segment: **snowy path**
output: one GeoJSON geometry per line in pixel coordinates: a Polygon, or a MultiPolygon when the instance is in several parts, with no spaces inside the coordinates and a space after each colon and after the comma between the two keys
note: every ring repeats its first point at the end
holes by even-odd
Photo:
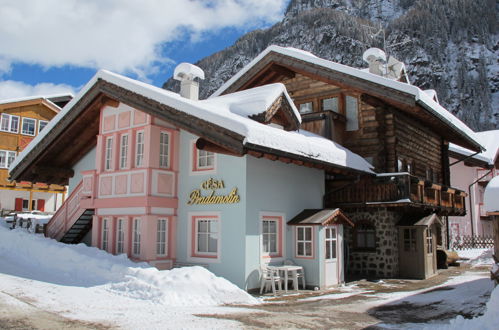
{"type": "Polygon", "coordinates": [[[227,314],[225,318],[239,321],[244,324],[245,329],[270,328],[319,328],[362,329],[368,327],[374,329],[415,329],[438,328],[446,324],[457,315],[477,316],[485,310],[485,305],[493,288],[488,272],[484,269],[473,269],[463,264],[461,267],[442,271],[436,276],[423,281],[400,280],[386,280],[377,282],[361,281],[351,283],[346,287],[335,290],[324,296],[281,300],[275,303],[255,306],[253,313],[237,314],[227,314]]]}

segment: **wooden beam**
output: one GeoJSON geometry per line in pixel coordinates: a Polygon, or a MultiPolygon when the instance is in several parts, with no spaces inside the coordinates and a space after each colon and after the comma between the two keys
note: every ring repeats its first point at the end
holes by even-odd
{"type": "Polygon", "coordinates": [[[241,157],[244,155],[235,153],[227,149],[209,141],[203,138],[199,138],[196,142],[196,148],[200,150],[203,150],[220,154],[223,154],[231,156],[241,157]]]}
{"type": "Polygon", "coordinates": [[[106,95],[103,95],[100,100],[102,106],[107,106],[111,107],[116,108],[119,106],[120,102],[106,95]]]}
{"type": "Polygon", "coordinates": [[[257,158],[261,158],[263,157],[263,153],[250,150],[246,152],[250,155],[257,158]]]}
{"type": "Polygon", "coordinates": [[[62,178],[71,178],[75,175],[73,169],[69,168],[59,168],[50,166],[43,166],[37,165],[32,169],[33,174],[47,177],[62,178]]]}
{"type": "Polygon", "coordinates": [[[264,154],[264,158],[274,161],[278,159],[278,156],[271,154],[264,154]]]}

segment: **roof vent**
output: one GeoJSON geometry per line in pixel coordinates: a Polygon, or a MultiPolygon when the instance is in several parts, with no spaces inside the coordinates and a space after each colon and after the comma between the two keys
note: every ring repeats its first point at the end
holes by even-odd
{"type": "Polygon", "coordinates": [[[193,100],[199,100],[199,79],[205,79],[204,71],[199,67],[189,63],[185,63],[181,63],[175,68],[173,78],[181,82],[180,95],[183,97],[193,100]]]}

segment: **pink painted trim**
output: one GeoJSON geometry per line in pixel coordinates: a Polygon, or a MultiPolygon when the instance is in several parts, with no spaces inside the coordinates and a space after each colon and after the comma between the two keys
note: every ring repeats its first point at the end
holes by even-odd
{"type": "Polygon", "coordinates": [[[294,228],[294,251],[295,249],[294,257],[298,259],[315,259],[315,227],[313,226],[293,226],[294,228]],[[311,228],[311,234],[312,234],[311,238],[311,242],[312,256],[301,256],[297,255],[297,248],[298,238],[297,236],[299,227],[306,228],[311,228]]]}
{"type": "Polygon", "coordinates": [[[108,208],[131,207],[153,207],[174,208],[174,209],[178,208],[178,199],[176,198],[163,197],[153,196],[139,196],[135,197],[122,197],[108,198],[96,199],[94,203],[95,208],[108,208]]]}
{"type": "MultiPolygon", "coordinates": [[[[220,221],[219,217],[214,215],[210,215],[206,216],[197,215],[191,217],[191,257],[202,258],[210,258],[215,259],[219,257],[218,244],[219,241],[217,241],[217,252],[215,255],[211,254],[199,254],[196,250],[197,228],[197,221],[199,218],[204,219],[212,219],[217,220],[219,225],[220,221]]],[[[218,227],[219,233],[218,231],[218,236],[219,234],[218,240],[220,240],[220,225],[218,227]]]]}
{"type": "Polygon", "coordinates": [[[269,255],[264,255],[263,258],[279,258],[283,256],[283,231],[282,227],[283,221],[283,217],[281,216],[270,216],[264,215],[261,217],[261,221],[268,220],[272,220],[277,221],[278,227],[278,238],[277,236],[278,242],[278,252],[276,253],[269,253],[269,255]]]}
{"type": "Polygon", "coordinates": [[[212,171],[215,169],[215,165],[214,165],[211,167],[207,167],[199,168],[198,165],[199,150],[197,148],[195,144],[195,141],[192,141],[191,144],[192,151],[193,153],[192,157],[193,161],[192,168],[192,172],[199,172],[208,171],[212,171]]]}

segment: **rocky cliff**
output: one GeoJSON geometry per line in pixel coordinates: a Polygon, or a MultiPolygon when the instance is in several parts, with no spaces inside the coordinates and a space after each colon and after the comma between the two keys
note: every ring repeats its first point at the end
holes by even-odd
{"type": "MultiPolygon", "coordinates": [[[[243,36],[231,47],[203,59],[197,63],[205,72],[207,79],[202,82],[201,99],[208,96],[270,44],[295,47],[309,51],[320,57],[358,68],[366,67],[361,54],[369,47],[385,48],[389,53],[406,64],[411,83],[423,89],[435,89],[442,105],[455,114],[475,130],[499,129],[499,62],[498,3],[494,0],[331,0],[292,0],[289,5],[282,21],[267,29],[253,31],[243,36]]],[[[178,90],[178,83],[170,79],[164,84],[164,88],[178,90]]]]}

